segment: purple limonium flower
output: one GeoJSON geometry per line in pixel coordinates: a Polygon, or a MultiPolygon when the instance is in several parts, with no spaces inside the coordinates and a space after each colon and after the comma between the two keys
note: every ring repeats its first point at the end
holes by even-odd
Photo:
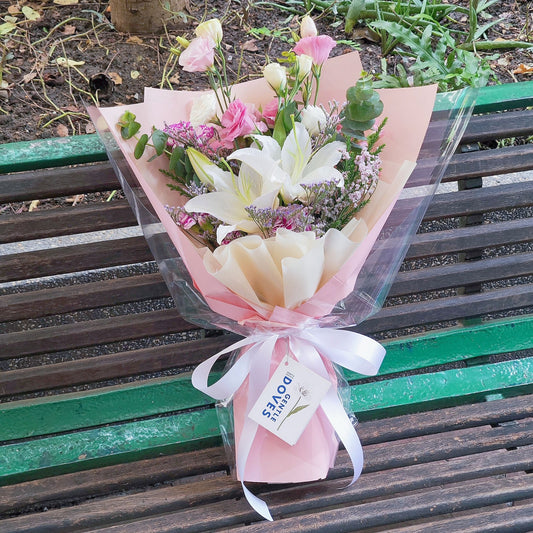
{"type": "Polygon", "coordinates": [[[277,209],[265,208],[261,209],[253,206],[249,206],[245,208],[250,217],[257,225],[261,234],[266,238],[275,236],[278,229],[282,228],[297,232],[308,231],[313,229],[310,219],[308,208],[300,204],[291,204],[287,206],[278,207],[277,209]]]}
{"type": "Polygon", "coordinates": [[[176,146],[193,147],[201,151],[209,151],[209,144],[215,133],[214,127],[206,125],[200,125],[195,128],[189,121],[181,121],[174,124],[166,125],[163,130],[169,137],[167,141],[168,146],[172,148],[176,146]]]}

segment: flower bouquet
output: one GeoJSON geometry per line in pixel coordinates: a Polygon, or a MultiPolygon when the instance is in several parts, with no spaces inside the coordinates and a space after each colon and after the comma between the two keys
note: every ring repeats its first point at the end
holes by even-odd
{"type": "Polygon", "coordinates": [[[299,41],[277,61],[266,65],[261,79],[234,85],[228,84],[220,23],[216,18],[198,25],[194,40],[179,39],[182,49],[179,61],[185,70],[205,73],[213,90],[198,92],[146,89],[143,104],[89,110],[172,294],[184,318],[202,326],[223,328],[245,336],[241,341],[201,363],[192,374],[193,385],[220,402],[221,433],[234,454],[236,474],[251,505],[264,517],[271,520],[267,505],[246,489],[244,482],[297,482],[323,479],[334,462],[340,438],[352,461],[355,482],[363,466],[361,446],[343,398],[342,367],[367,375],[376,375],[386,351],[375,341],[341,327],[356,325],[379,309],[466,122],[472,102],[471,93],[451,94],[447,111],[433,113],[436,87],[375,91],[355,52],[328,59],[336,41],[318,33],[311,18],[303,17],[299,41]],[[224,375],[210,386],[207,381],[214,363],[227,352],[233,352],[224,375]]]}

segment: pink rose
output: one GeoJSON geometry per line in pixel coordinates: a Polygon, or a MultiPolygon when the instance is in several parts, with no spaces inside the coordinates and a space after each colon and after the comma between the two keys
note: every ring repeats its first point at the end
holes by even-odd
{"type": "Polygon", "coordinates": [[[204,72],[210,69],[214,63],[214,51],[215,43],[211,38],[201,37],[197,37],[192,40],[189,45],[179,56],[179,63],[185,71],[192,72],[204,72]]]}
{"type": "Polygon", "coordinates": [[[322,65],[328,58],[331,51],[336,45],[336,41],[327,35],[321,35],[317,36],[311,36],[300,39],[293,50],[298,55],[307,55],[311,57],[315,65],[322,65]]]}
{"type": "Polygon", "coordinates": [[[264,106],[262,112],[262,116],[268,127],[273,128],[275,124],[276,116],[277,118],[278,107],[279,103],[278,102],[278,98],[273,98],[269,103],[264,106]]]}
{"type": "Polygon", "coordinates": [[[245,104],[239,100],[234,100],[228,107],[222,116],[220,120],[222,128],[219,131],[220,138],[224,146],[225,147],[230,148],[233,142],[236,138],[250,134],[256,129],[256,125],[252,115],[245,104]]]}

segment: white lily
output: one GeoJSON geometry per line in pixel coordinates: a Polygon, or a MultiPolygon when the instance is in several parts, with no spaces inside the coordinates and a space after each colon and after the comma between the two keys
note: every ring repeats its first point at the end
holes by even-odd
{"type": "Polygon", "coordinates": [[[277,207],[279,187],[272,186],[271,182],[264,182],[263,176],[244,163],[241,165],[238,175],[229,170],[225,172],[197,150],[190,147],[187,151],[191,163],[199,179],[209,187],[216,190],[190,199],[184,206],[188,212],[208,213],[225,223],[217,229],[217,239],[219,243],[231,232],[239,230],[249,233],[258,233],[260,228],[251,220],[245,208],[249,206],[260,208],[273,208],[277,207]]]}
{"type": "Polygon", "coordinates": [[[301,184],[313,184],[334,180],[339,186],[343,186],[343,175],[335,167],[342,157],[345,147],[344,142],[336,141],[326,144],[313,154],[310,136],[303,124],[297,122],[287,137],[282,147],[271,137],[258,135],[252,136],[261,146],[260,150],[254,147],[246,148],[238,150],[231,155],[231,159],[236,159],[247,165],[257,173],[262,176],[264,181],[269,180],[273,187],[279,187],[283,199],[287,204],[295,199],[306,200],[307,196],[301,184]]]}

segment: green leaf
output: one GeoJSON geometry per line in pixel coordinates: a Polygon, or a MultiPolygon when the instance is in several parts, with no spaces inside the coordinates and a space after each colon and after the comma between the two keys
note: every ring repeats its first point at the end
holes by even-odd
{"type": "Polygon", "coordinates": [[[136,117],[136,115],[135,115],[129,111],[125,111],[119,118],[118,123],[119,126],[125,126],[134,121],[136,117]]]}
{"type": "Polygon", "coordinates": [[[352,0],[346,14],[344,31],[348,34],[354,29],[355,23],[359,20],[361,12],[365,6],[365,0],[352,0]]]}
{"type": "Polygon", "coordinates": [[[377,100],[372,99],[358,103],[349,103],[346,108],[348,117],[351,120],[358,122],[365,122],[374,119],[382,113],[383,109],[383,104],[380,100],[378,95],[377,100]]]}
{"type": "Polygon", "coordinates": [[[155,128],[152,133],[152,142],[156,151],[157,155],[161,155],[165,150],[167,145],[168,135],[162,131],[155,128]]]}
{"type": "Polygon", "coordinates": [[[342,126],[353,131],[363,132],[369,130],[373,125],[375,120],[361,121],[356,121],[345,118],[342,122],[342,126]]]}
{"type": "Polygon", "coordinates": [[[121,129],[121,136],[125,139],[129,139],[135,136],[136,133],[140,130],[141,124],[137,122],[132,122],[130,123],[129,123],[121,129]]]}
{"type": "Polygon", "coordinates": [[[144,152],[147,143],[149,139],[149,137],[147,134],[143,134],[140,138],[135,147],[134,152],[134,157],[139,160],[142,156],[144,152]]]}
{"type": "Polygon", "coordinates": [[[183,147],[177,146],[173,150],[170,158],[169,165],[169,170],[173,172],[179,176],[184,177],[186,172],[185,167],[182,161],[185,157],[185,151],[183,147]]]}
{"type": "Polygon", "coordinates": [[[139,131],[141,124],[135,121],[136,116],[132,112],[127,111],[119,118],[118,125],[121,129],[121,136],[125,139],[129,139],[135,135],[139,131]]]}
{"type": "Polygon", "coordinates": [[[283,146],[285,140],[287,136],[287,132],[284,125],[283,117],[282,113],[278,113],[275,123],[273,131],[273,138],[277,141],[280,146],[283,146]]]}
{"type": "Polygon", "coordinates": [[[14,30],[16,30],[17,26],[13,23],[11,22],[7,22],[0,24],[0,36],[2,36],[6,35],[14,30]]]}

